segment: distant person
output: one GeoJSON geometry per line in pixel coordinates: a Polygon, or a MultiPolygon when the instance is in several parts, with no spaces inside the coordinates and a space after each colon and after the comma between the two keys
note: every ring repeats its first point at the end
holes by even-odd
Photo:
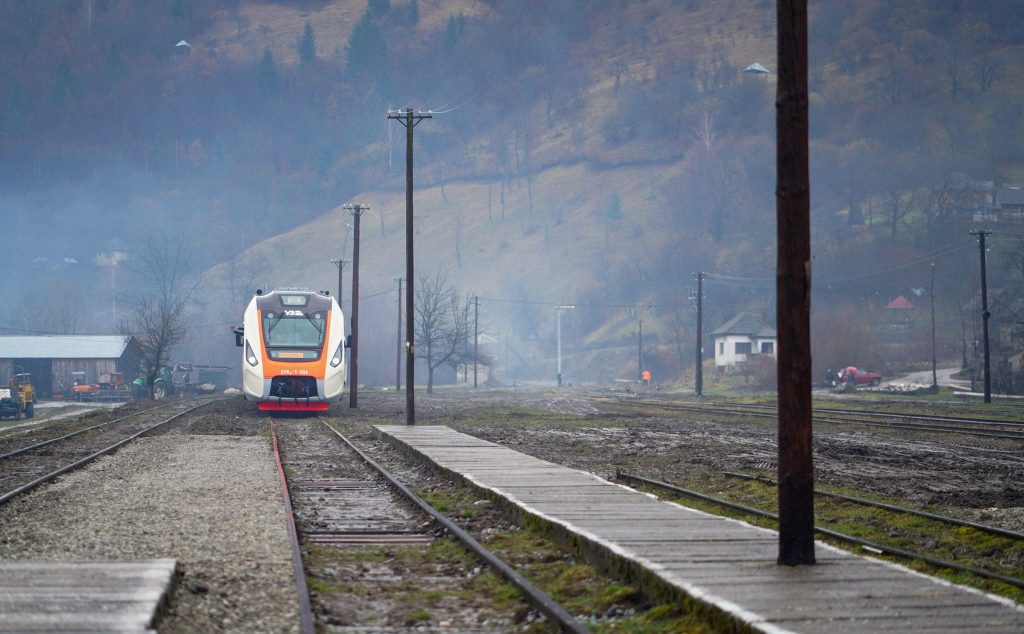
{"type": "Polygon", "coordinates": [[[830,367],[826,373],[826,381],[829,386],[835,386],[836,380],[836,374],[830,367]]]}
{"type": "Polygon", "coordinates": [[[651,372],[647,369],[643,370],[641,375],[642,381],[642,385],[646,386],[650,384],[651,380],[651,372]]]}

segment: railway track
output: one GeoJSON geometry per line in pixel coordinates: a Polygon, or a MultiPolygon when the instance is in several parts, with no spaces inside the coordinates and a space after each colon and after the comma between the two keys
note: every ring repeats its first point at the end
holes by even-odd
{"type": "MultiPolygon", "coordinates": [[[[815,496],[834,498],[860,505],[901,513],[912,515],[940,522],[952,526],[960,526],[969,527],[979,531],[1008,538],[1019,541],[1024,541],[1024,533],[1019,532],[979,523],[962,520],[956,518],[905,507],[873,501],[860,497],[852,496],[825,491],[815,488],[814,492],[815,496]]],[[[723,475],[733,478],[750,481],[755,481],[770,486],[777,486],[777,482],[769,478],[744,473],[725,471],[723,475]]]]}
{"type": "MultiPolygon", "coordinates": [[[[962,434],[1001,440],[1012,440],[1024,442],[1024,423],[1004,420],[919,414],[907,414],[872,412],[858,412],[840,409],[815,408],[813,422],[824,424],[851,425],[925,432],[962,434]]],[[[615,402],[635,406],[651,406],[671,411],[701,412],[724,415],[777,419],[777,406],[746,404],[665,402],[659,399],[614,397],[615,402]]]]}
{"type": "Polygon", "coordinates": [[[193,411],[218,400],[211,399],[198,403],[191,401],[168,404],[147,409],[54,438],[13,448],[0,455],[0,504],[31,490],[118,448],[139,437],[193,411]],[[175,411],[168,417],[165,412],[155,411],[170,407],[175,411]]]}
{"type": "MultiPolygon", "coordinates": [[[[325,574],[333,578],[341,564],[321,565],[315,561],[310,571],[304,563],[303,552],[319,560],[331,557],[323,549],[343,549],[363,546],[393,548],[392,559],[403,559],[396,551],[402,548],[423,549],[446,533],[457,539],[483,562],[518,588],[528,603],[567,632],[580,633],[589,631],[552,599],[532,585],[443,514],[434,509],[323,419],[271,419],[272,436],[291,534],[302,633],[313,632],[316,620],[335,626],[355,626],[359,614],[339,614],[327,592],[317,591],[314,606],[305,579],[316,578],[320,589],[331,586],[319,580],[325,574]]],[[[448,575],[443,572],[445,565],[432,564],[429,582],[436,592],[466,583],[466,574],[448,575]]],[[[369,617],[378,629],[387,606],[376,606],[377,614],[369,617]]],[[[367,564],[361,555],[356,576],[366,572],[367,564]]],[[[362,575],[361,584],[373,584],[372,575],[362,575]]],[[[353,603],[351,594],[343,601],[353,603]]]]}
{"type": "MultiPolygon", "coordinates": [[[[939,568],[968,573],[984,579],[996,581],[1024,589],[1024,578],[1016,577],[978,567],[941,559],[928,554],[865,539],[816,525],[813,529],[817,534],[861,547],[866,552],[877,555],[888,555],[911,561],[918,561],[939,568]]],[[[628,484],[645,486],[676,495],[706,502],[758,517],[778,521],[778,515],[774,513],[719,497],[630,473],[619,471],[615,477],[628,484]]],[[[921,515],[947,524],[951,527],[966,525],[981,531],[1019,541],[1022,536],[1011,531],[1005,531],[996,527],[985,526],[893,506],[875,504],[875,506],[898,512],[921,515]]],[[[730,476],[757,479],[744,474],[726,473],[730,476]]],[[[868,501],[857,499],[855,503],[861,504],[868,501]]]]}

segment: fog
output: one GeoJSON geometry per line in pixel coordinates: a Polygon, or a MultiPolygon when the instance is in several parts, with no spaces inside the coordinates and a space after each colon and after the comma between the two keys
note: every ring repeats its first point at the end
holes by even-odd
{"type": "MultiPolygon", "coordinates": [[[[394,384],[397,319],[395,278],[404,274],[405,128],[385,118],[389,109],[406,107],[434,113],[415,129],[418,274],[444,273],[462,295],[479,297],[492,381],[554,380],[556,305],[577,305],[561,317],[566,380],[603,382],[636,378],[639,321],[644,320],[643,362],[664,382],[692,380],[695,351],[695,272],[705,272],[705,358],[714,357],[710,332],[744,310],[774,324],[774,10],[771,2],[411,0],[251,2],[240,0],[68,0],[26,3],[7,0],[0,3],[0,204],[7,239],[1,252],[0,334],[115,333],[149,292],[144,244],[179,244],[187,250],[188,338],[172,353],[173,360],[238,365],[230,329],[257,288],[300,286],[336,291],[337,273],[329,259],[352,256],[351,234],[338,207],[354,200],[372,205],[363,225],[360,379],[370,385],[394,384]],[[744,71],[757,62],[768,72],[744,71]]],[[[815,371],[856,363],[894,372],[930,362],[928,318],[934,262],[939,357],[948,363],[975,362],[979,252],[971,230],[991,230],[988,285],[994,295],[995,357],[1012,385],[1014,361],[1024,348],[1024,203],[1018,188],[1024,181],[1024,1],[844,2],[811,2],[810,86],[815,371]],[[912,314],[895,314],[884,306],[902,294],[917,307],[912,314]]],[[[448,363],[438,380],[456,380],[448,363]]],[[[351,288],[350,265],[344,279],[346,303],[351,288]]]]}

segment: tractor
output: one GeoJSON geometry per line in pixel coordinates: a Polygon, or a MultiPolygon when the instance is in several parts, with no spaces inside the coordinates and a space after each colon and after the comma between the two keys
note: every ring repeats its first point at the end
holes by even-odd
{"type": "Polygon", "coordinates": [[[15,374],[6,387],[0,387],[0,417],[12,417],[17,420],[23,418],[30,418],[34,416],[34,405],[36,401],[30,373],[21,372],[15,374]]]}
{"type": "MultiPolygon", "coordinates": [[[[153,390],[152,395],[154,400],[161,400],[170,396],[174,396],[177,392],[170,369],[165,366],[161,366],[153,383],[153,390]]],[[[145,398],[149,397],[147,374],[143,369],[132,383],[132,390],[136,399],[145,398]]]]}

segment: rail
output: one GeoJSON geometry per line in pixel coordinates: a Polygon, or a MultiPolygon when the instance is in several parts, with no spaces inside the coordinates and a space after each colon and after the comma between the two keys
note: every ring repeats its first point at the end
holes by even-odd
{"type": "Polygon", "coordinates": [[[486,548],[449,518],[435,509],[398,480],[378,463],[358,448],[347,438],[322,419],[317,419],[326,427],[337,436],[365,462],[376,471],[394,488],[437,522],[495,571],[517,587],[531,605],[558,624],[563,631],[575,634],[587,634],[591,631],[580,623],[552,598],[534,585],[486,548]]]}
{"type": "MultiPolygon", "coordinates": [[[[912,560],[920,561],[936,567],[965,572],[984,578],[1001,582],[1024,589],[1024,579],[1009,576],[970,566],[963,565],[939,559],[926,555],[870,541],[821,527],[815,525],[814,532],[842,541],[858,545],[867,551],[877,554],[886,554],[912,560]]],[[[680,487],[667,483],[620,471],[616,475],[620,480],[644,485],[718,505],[752,515],[777,521],[779,515],[755,508],[680,487]]]]}
{"type": "MultiPolygon", "coordinates": [[[[1010,530],[933,513],[865,499],[821,490],[815,487],[814,491],[815,495],[848,501],[857,504],[916,516],[953,525],[968,527],[991,534],[1018,540],[1024,540],[1024,534],[1010,530]]],[[[768,485],[775,486],[777,482],[769,478],[736,472],[724,471],[726,476],[744,480],[761,482],[768,485]]]]}
{"type": "Polygon", "coordinates": [[[222,399],[218,399],[205,402],[178,413],[113,444],[49,473],[16,488],[0,496],[0,504],[4,504],[20,494],[25,493],[43,484],[51,481],[61,475],[86,464],[97,458],[110,453],[147,433],[195,410],[222,399]]]}
{"type": "Polygon", "coordinates": [[[302,558],[301,549],[285,472],[280,455],[278,438],[274,421],[271,417],[271,431],[273,450],[281,486],[287,526],[291,548],[294,573],[296,578],[296,584],[300,621],[300,630],[302,634],[314,634],[315,630],[312,608],[302,558]]]}
{"type": "MultiPolygon", "coordinates": [[[[843,410],[825,410],[815,409],[814,423],[859,425],[937,433],[962,434],[1004,440],[1024,441],[1024,425],[1011,421],[1000,421],[976,419],[930,418],[924,415],[918,416],[865,412],[850,412],[843,410]],[[936,422],[886,422],[884,418],[911,418],[924,421],[933,420],[936,422]],[[821,412],[843,412],[821,417],[821,412]],[[989,428],[982,429],[983,424],[989,428]]],[[[618,402],[631,405],[649,405],[671,411],[693,411],[727,415],[777,419],[777,411],[775,406],[739,404],[720,404],[710,403],[702,404],[670,403],[655,401],[620,398],[618,402]]]]}

